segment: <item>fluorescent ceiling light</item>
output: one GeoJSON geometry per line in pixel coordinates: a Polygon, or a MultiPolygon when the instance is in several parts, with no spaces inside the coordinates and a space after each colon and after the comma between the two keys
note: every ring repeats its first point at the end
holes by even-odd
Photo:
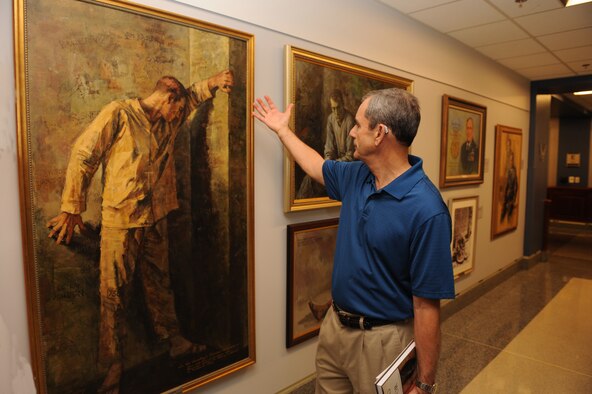
{"type": "Polygon", "coordinates": [[[573,92],[574,95],[590,95],[592,94],[592,90],[587,90],[589,91],[583,91],[573,92]]]}
{"type": "Polygon", "coordinates": [[[591,0],[561,0],[565,7],[573,6],[590,2],[591,0]]]}

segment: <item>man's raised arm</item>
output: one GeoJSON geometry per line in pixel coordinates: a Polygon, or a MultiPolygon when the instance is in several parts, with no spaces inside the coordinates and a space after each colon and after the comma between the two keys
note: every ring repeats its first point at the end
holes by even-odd
{"type": "Polygon", "coordinates": [[[270,97],[265,96],[265,103],[262,99],[258,98],[254,104],[254,108],[253,115],[278,135],[280,140],[293,157],[295,161],[304,171],[308,175],[317,182],[324,185],[324,181],[322,171],[324,160],[320,154],[300,140],[296,135],[289,127],[289,122],[293,104],[289,104],[284,113],[279,111],[270,97]]]}

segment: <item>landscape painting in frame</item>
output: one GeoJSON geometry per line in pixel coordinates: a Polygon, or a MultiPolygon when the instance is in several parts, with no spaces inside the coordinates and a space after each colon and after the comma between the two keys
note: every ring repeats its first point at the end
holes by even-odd
{"type": "MultiPolygon", "coordinates": [[[[290,46],[286,46],[286,103],[295,103],[292,114],[291,127],[300,138],[326,159],[341,161],[352,161],[354,149],[353,140],[348,134],[354,124],[355,115],[364,95],[370,91],[394,87],[412,91],[413,81],[408,79],[290,46]]],[[[315,209],[340,205],[340,203],[329,198],[324,187],[312,180],[293,159],[289,154],[285,151],[284,178],[284,208],[285,212],[315,209]]]]}
{"type": "Polygon", "coordinates": [[[39,393],[79,393],[112,392],[128,393],[185,392],[243,368],[255,362],[253,254],[253,145],[251,107],[252,102],[254,40],[252,35],[124,1],[15,0],[15,48],[18,107],[18,139],[22,217],[33,371],[39,393]]]}
{"type": "Polygon", "coordinates": [[[485,146],[486,116],[486,107],[461,99],[444,95],[442,103],[442,127],[441,142],[440,175],[439,188],[483,183],[485,146]]]}
{"type": "Polygon", "coordinates": [[[476,230],[476,226],[478,205],[478,195],[473,197],[455,198],[449,203],[452,222],[452,235],[451,252],[454,277],[456,278],[469,273],[473,270],[475,258],[476,230]]]}
{"type": "Polygon", "coordinates": [[[287,335],[286,346],[291,347],[317,335],[327,310],[332,306],[331,285],[332,270],[337,234],[338,218],[288,225],[288,281],[287,314],[287,335]]]}
{"type": "Polygon", "coordinates": [[[493,199],[491,227],[491,239],[495,238],[501,235],[516,229],[518,224],[519,210],[520,184],[520,178],[522,155],[522,133],[521,129],[496,124],[495,155],[493,189],[493,199]]]}

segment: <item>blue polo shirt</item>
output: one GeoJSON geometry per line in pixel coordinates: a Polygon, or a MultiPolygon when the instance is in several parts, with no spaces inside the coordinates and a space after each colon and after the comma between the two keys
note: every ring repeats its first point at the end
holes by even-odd
{"type": "Polygon", "coordinates": [[[413,316],[412,295],[433,299],[454,298],[454,283],[450,250],[451,232],[451,218],[439,192],[423,171],[421,158],[409,155],[409,161],[412,167],[381,190],[375,189],[375,178],[366,165],[361,161],[347,162],[325,161],[323,168],[324,180],[329,197],[342,202],[332,280],[332,296],[336,304],[350,312],[384,320],[402,320],[413,316]]]}

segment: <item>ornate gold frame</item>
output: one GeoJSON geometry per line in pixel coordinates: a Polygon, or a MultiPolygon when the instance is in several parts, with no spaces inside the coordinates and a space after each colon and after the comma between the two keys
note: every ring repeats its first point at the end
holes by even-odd
{"type": "Polygon", "coordinates": [[[491,239],[494,239],[517,228],[520,213],[519,209],[520,197],[520,180],[522,156],[522,130],[517,128],[501,125],[496,125],[495,154],[492,203],[491,234],[491,239]]]}
{"type": "MultiPolygon", "coordinates": [[[[384,88],[397,87],[413,92],[413,81],[408,79],[302,49],[287,45],[285,53],[286,71],[286,103],[295,103],[290,124],[295,133],[302,138],[303,134],[298,119],[310,114],[298,112],[307,110],[318,115],[328,113],[321,107],[328,107],[329,93],[333,88],[338,87],[343,91],[344,95],[348,95],[352,104],[348,109],[354,116],[362,97],[369,90],[384,88]],[[311,79],[299,80],[297,75],[299,66],[312,68],[321,89],[316,89],[310,86],[311,79]],[[305,108],[307,101],[320,104],[315,108],[305,108]]],[[[289,153],[284,149],[284,212],[290,212],[340,206],[340,202],[331,199],[325,196],[316,196],[304,198],[297,198],[296,175],[297,169],[301,171],[289,153]]],[[[326,116],[311,125],[317,137],[322,136],[325,129],[326,116]]],[[[312,147],[319,152],[318,147],[312,147]]]]}
{"type": "Polygon", "coordinates": [[[440,160],[440,170],[439,187],[443,188],[483,183],[484,173],[485,143],[486,131],[486,121],[487,107],[462,99],[443,94],[442,103],[441,155],[440,160]],[[460,163],[462,155],[461,151],[463,143],[465,142],[464,124],[468,118],[478,119],[478,124],[473,125],[476,138],[478,138],[478,157],[472,160],[476,162],[477,168],[476,173],[463,173],[460,163]],[[451,116],[454,112],[458,116],[451,116]],[[448,173],[453,171],[453,175],[448,173]]]}
{"type": "MultiPolygon", "coordinates": [[[[241,146],[228,151],[229,155],[240,151],[239,161],[244,157],[239,170],[243,175],[237,182],[243,190],[238,197],[234,194],[232,202],[242,209],[240,230],[229,236],[238,246],[240,258],[232,261],[232,265],[241,267],[240,279],[233,282],[233,289],[240,288],[244,304],[240,305],[244,321],[234,321],[234,327],[240,327],[241,334],[233,336],[241,339],[237,344],[241,351],[227,356],[221,352],[211,355],[218,358],[215,363],[202,355],[186,362],[184,367],[190,377],[167,387],[162,374],[150,374],[148,378],[155,381],[156,386],[186,392],[254,364],[255,360],[254,273],[254,227],[253,120],[251,114],[254,85],[254,39],[253,35],[184,16],[122,0],[77,0],[81,6],[88,7],[89,15],[100,9],[114,11],[123,18],[139,17],[148,22],[187,31],[195,30],[225,38],[241,48],[241,58],[236,60],[236,65],[241,71],[240,75],[235,75],[235,81],[241,84],[235,88],[242,118],[233,122],[241,126],[233,131],[238,132],[241,146]],[[208,367],[202,368],[200,362],[208,367]]],[[[31,83],[44,83],[31,75],[32,59],[38,54],[29,52],[30,27],[44,17],[35,15],[34,9],[41,0],[14,0],[14,39],[17,104],[17,146],[20,182],[22,232],[32,365],[37,391],[41,393],[65,392],[55,385],[55,376],[48,376],[47,327],[44,323],[45,310],[44,305],[48,297],[45,283],[40,283],[40,265],[47,256],[40,253],[40,245],[47,249],[47,231],[44,224],[48,217],[40,217],[39,200],[39,184],[32,169],[36,159],[34,145],[40,143],[36,139],[38,130],[32,130],[31,83]],[[48,385],[51,379],[53,387],[51,392],[48,385]]],[[[88,20],[78,20],[77,23],[101,26],[90,15],[88,20]]],[[[80,390],[96,386],[96,381],[87,381],[80,390]]],[[[200,301],[205,304],[216,303],[215,298],[200,301]]],[[[56,147],[48,145],[42,148],[49,151],[56,147]]],[[[65,140],[62,144],[69,145],[73,140],[65,140]]],[[[46,45],[58,45],[49,40],[46,45]]],[[[52,86],[46,86],[47,91],[51,93],[52,86]]],[[[142,86],[144,90],[152,87],[142,86]]],[[[91,353],[84,357],[92,357],[91,353]]]]}

